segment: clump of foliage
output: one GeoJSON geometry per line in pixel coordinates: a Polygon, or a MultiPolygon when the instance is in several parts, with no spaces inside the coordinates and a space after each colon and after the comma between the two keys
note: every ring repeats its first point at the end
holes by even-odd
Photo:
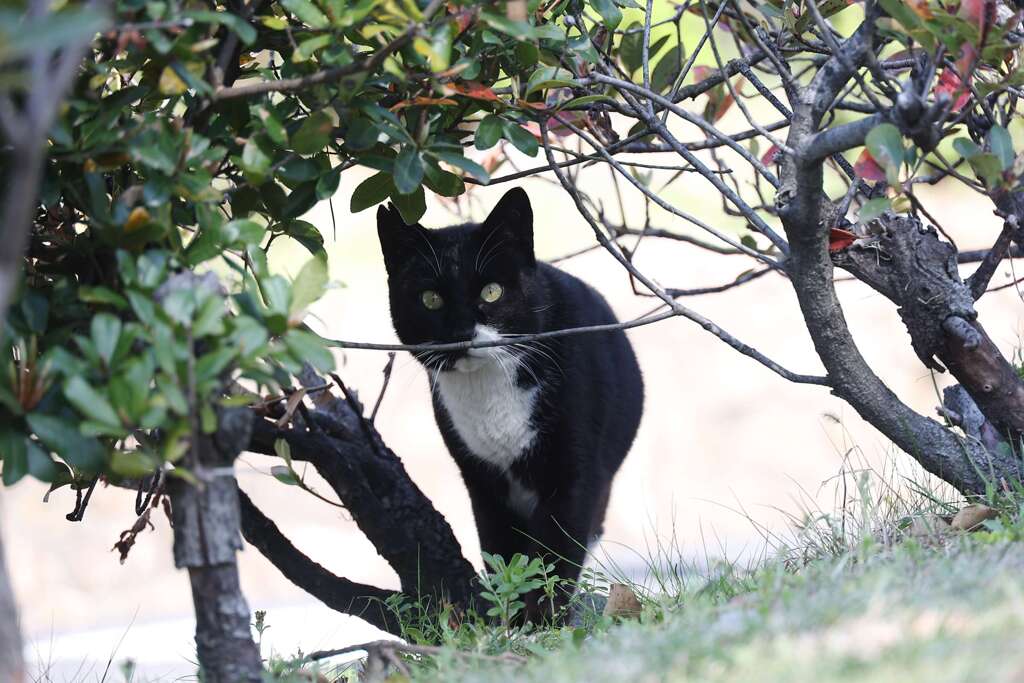
{"type": "MultiPolygon", "coordinates": [[[[399,575],[404,593],[445,589],[460,614],[482,590],[447,525],[409,479],[339,378],[334,383],[346,398],[306,403],[297,379],[307,363],[324,374],[334,368],[330,347],[352,345],[322,338],[304,324],[304,312],[327,287],[326,227],[302,220],[311,207],[345,189],[354,212],[391,200],[408,224],[423,216],[428,192],[449,200],[482,185],[551,172],[638,291],[657,299],[661,310],[630,325],[683,316],[782,378],[830,390],[933,473],[972,497],[1012,489],[1020,474],[1024,380],[991,341],[974,310],[999,264],[1024,246],[1024,169],[1015,139],[1024,35],[1018,3],[983,0],[638,3],[634,0],[511,0],[500,2],[385,0],[234,0],[212,5],[173,1],[99,0],[51,5],[32,0],[0,14],[0,132],[4,159],[0,265],[0,311],[12,300],[0,333],[0,457],[5,485],[29,476],[80,491],[72,519],[80,520],[97,480],[140,487],[139,525],[163,496],[179,497],[178,514],[223,506],[221,545],[188,555],[187,528],[176,524],[178,563],[191,569],[197,597],[217,568],[231,567],[216,579],[231,586],[238,510],[246,536],[293,580],[341,610],[389,600],[391,592],[329,576],[299,553],[223,473],[238,451],[284,454],[312,462],[399,575]],[[910,408],[879,379],[858,349],[834,289],[837,266],[895,302],[923,365],[950,372],[960,384],[945,395],[941,423],[910,408]],[[751,285],[766,275],[789,279],[825,374],[795,373],[680,302],[683,298],[751,285]],[[663,287],[633,264],[634,239],[669,239],[752,264],[726,285],[686,289],[663,287]],[[924,224],[936,222],[914,187],[940,181],[968,189],[1006,221],[989,250],[965,253],[924,224]],[[576,166],[604,163],[646,203],[641,226],[622,210],[619,222],[577,182],[576,166]],[[722,198],[723,209],[703,218],[672,204],[654,178],[666,170],[669,184],[697,176],[722,198]],[[308,249],[310,259],[292,281],[271,268],[275,247],[289,241],[308,249]],[[543,160],[537,166],[499,177],[494,172],[510,150],[543,160]],[[651,224],[653,209],[704,232],[706,237],[651,224]],[[745,122],[738,133],[721,129],[737,111],[745,122]],[[965,280],[957,263],[982,264],[965,280]],[[677,122],[698,133],[695,140],[682,140],[677,122]],[[393,487],[383,497],[366,482],[393,487]]],[[[518,579],[488,585],[501,621],[515,620],[522,585],[538,586],[531,560],[512,560],[496,569],[518,579]]],[[[222,676],[252,680],[259,655],[250,641],[247,670],[222,676]]],[[[390,615],[377,614],[378,626],[398,630],[390,615]]]]}

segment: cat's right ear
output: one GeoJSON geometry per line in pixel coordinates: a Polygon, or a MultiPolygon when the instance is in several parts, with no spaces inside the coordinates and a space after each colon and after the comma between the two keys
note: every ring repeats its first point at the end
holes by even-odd
{"type": "Polygon", "coordinates": [[[422,229],[419,225],[407,226],[398,211],[391,203],[379,207],[377,214],[377,231],[386,268],[389,275],[397,265],[408,261],[409,257],[415,254],[415,231],[422,229]]]}

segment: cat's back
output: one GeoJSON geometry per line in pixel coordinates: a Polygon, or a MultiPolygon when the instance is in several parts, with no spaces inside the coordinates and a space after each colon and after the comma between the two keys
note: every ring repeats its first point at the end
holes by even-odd
{"type": "MultiPolygon", "coordinates": [[[[604,332],[593,332],[561,337],[559,341],[565,377],[560,398],[568,414],[586,414],[610,432],[606,436],[616,442],[621,442],[620,447],[610,449],[623,456],[637,429],[642,411],[644,389],[641,371],[633,349],[624,331],[620,329],[604,332]]],[[[553,306],[545,327],[550,330],[597,325],[615,324],[619,322],[608,303],[598,291],[578,278],[549,264],[538,264],[538,272],[549,288],[549,296],[553,306]]]]}

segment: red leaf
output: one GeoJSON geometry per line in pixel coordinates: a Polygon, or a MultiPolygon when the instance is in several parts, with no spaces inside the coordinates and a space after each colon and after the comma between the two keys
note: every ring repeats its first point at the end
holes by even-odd
{"type": "Polygon", "coordinates": [[[767,166],[776,163],[780,150],[777,145],[773,144],[760,159],[762,165],[767,166]]]}
{"type": "Polygon", "coordinates": [[[541,111],[546,110],[549,108],[547,104],[543,102],[530,102],[523,99],[518,99],[516,103],[519,107],[529,108],[541,111]]]}
{"type": "Polygon", "coordinates": [[[491,88],[474,81],[466,81],[464,84],[460,83],[450,83],[444,85],[444,89],[450,93],[486,101],[499,101],[498,97],[491,88]]]}
{"type": "Polygon", "coordinates": [[[886,175],[884,171],[866,148],[865,148],[860,155],[854,165],[854,172],[860,178],[872,181],[881,181],[886,179],[886,175]]]}
{"type": "Polygon", "coordinates": [[[829,252],[839,251],[848,247],[854,243],[859,238],[856,234],[847,230],[839,228],[831,228],[829,236],[829,252]]]}
{"type": "Polygon", "coordinates": [[[956,100],[953,105],[953,110],[959,112],[971,98],[971,92],[962,86],[962,82],[959,76],[953,70],[946,68],[941,74],[937,84],[933,90],[935,96],[945,92],[951,99],[956,96],[956,100]]]}
{"type": "Polygon", "coordinates": [[[986,22],[990,23],[993,19],[996,11],[994,0],[962,0],[959,9],[958,14],[963,17],[972,21],[980,27],[986,22]]]}
{"type": "Polygon", "coordinates": [[[410,106],[437,105],[455,105],[458,103],[454,100],[449,98],[435,98],[419,96],[410,99],[401,101],[390,107],[390,111],[397,111],[403,108],[410,106]]]}
{"type": "Polygon", "coordinates": [[[961,45],[961,55],[956,62],[956,67],[957,73],[962,77],[966,77],[969,81],[973,76],[972,69],[977,62],[978,53],[976,47],[971,42],[966,42],[961,45]]]}

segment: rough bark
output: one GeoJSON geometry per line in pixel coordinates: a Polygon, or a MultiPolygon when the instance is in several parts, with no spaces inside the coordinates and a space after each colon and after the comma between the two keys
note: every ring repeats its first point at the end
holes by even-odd
{"type": "Polygon", "coordinates": [[[934,228],[925,228],[915,217],[886,214],[869,226],[871,234],[848,248],[833,254],[834,262],[897,304],[917,354],[926,366],[941,371],[943,365],[950,370],[990,422],[1000,431],[1015,440],[1024,430],[1024,383],[991,340],[978,320],[973,304],[974,292],[959,276],[955,247],[939,239],[934,228]]]}
{"type": "Polygon", "coordinates": [[[169,490],[172,501],[174,528],[174,559],[177,567],[188,569],[196,617],[196,641],[198,658],[204,680],[213,683],[237,683],[262,681],[262,666],[259,651],[251,636],[249,608],[241,591],[235,554],[241,547],[238,490],[231,465],[251,433],[251,414],[245,410],[227,410],[221,417],[216,437],[200,436],[192,446],[191,456],[193,473],[199,481],[197,486],[180,479],[172,481],[169,490]]]}
{"type": "MultiPolygon", "coordinates": [[[[296,419],[294,428],[281,428],[267,420],[256,420],[248,450],[269,455],[275,455],[274,444],[279,439],[287,440],[294,460],[309,461],[334,490],[361,530],[397,573],[404,593],[412,595],[433,596],[461,606],[469,605],[475,595],[475,571],[463,555],[459,544],[447,522],[410,478],[398,456],[385,445],[373,425],[362,417],[362,408],[352,395],[344,400],[319,391],[317,409],[305,412],[307,419],[296,419]]],[[[320,574],[314,571],[307,578],[296,581],[294,571],[289,578],[315,595],[318,591],[314,579],[320,574]]],[[[263,553],[287,575],[282,557],[263,553]]],[[[336,598],[337,602],[347,602],[352,594],[343,591],[336,598]]]]}
{"type": "Polygon", "coordinates": [[[329,607],[337,611],[359,617],[378,628],[396,635],[401,635],[401,628],[395,615],[386,608],[385,601],[396,592],[350,581],[333,574],[298,550],[249,498],[244,492],[240,492],[242,531],[245,539],[270,560],[287,579],[329,607]]]}
{"type": "Polygon", "coordinates": [[[846,401],[865,419],[928,470],[966,494],[982,494],[1002,480],[1018,481],[1021,474],[1020,462],[1014,457],[990,452],[977,442],[957,435],[940,424],[911,410],[878,378],[862,356],[850,332],[833,285],[833,267],[828,248],[831,208],[823,192],[823,162],[806,154],[821,121],[842,87],[848,82],[857,67],[873,49],[874,17],[870,15],[840,50],[823,65],[810,84],[793,95],[793,117],[786,142],[796,153],[784,156],[781,175],[783,183],[775,199],[791,249],[787,270],[817,354],[826,368],[834,393],[846,401]]]}

